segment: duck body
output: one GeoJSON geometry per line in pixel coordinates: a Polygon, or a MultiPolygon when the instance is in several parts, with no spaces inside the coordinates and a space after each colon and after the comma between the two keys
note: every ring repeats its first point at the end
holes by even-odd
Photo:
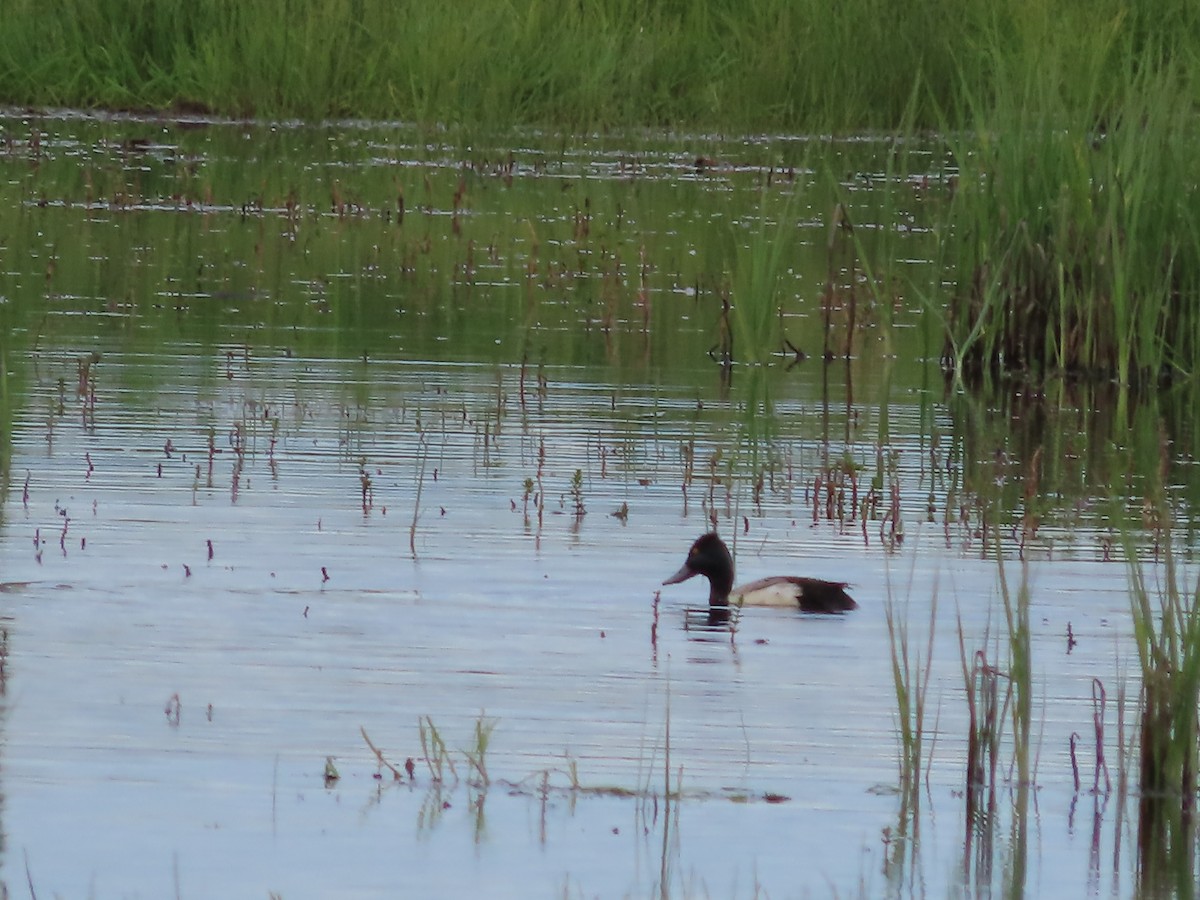
{"type": "Polygon", "coordinates": [[[756,606],[791,608],[810,613],[839,614],[855,609],[859,606],[846,591],[848,583],[796,576],[778,576],[763,578],[734,587],[734,562],[728,548],[718,535],[710,532],[703,535],[694,542],[682,567],[662,584],[667,585],[683,582],[697,575],[704,575],[710,584],[709,606],[711,623],[716,624],[728,621],[731,606],[756,606]]]}
{"type": "Polygon", "coordinates": [[[857,608],[857,604],[846,592],[849,583],[794,576],[774,576],[756,580],[733,588],[730,597],[731,605],[798,608],[802,611],[820,613],[838,613],[857,608]]]}

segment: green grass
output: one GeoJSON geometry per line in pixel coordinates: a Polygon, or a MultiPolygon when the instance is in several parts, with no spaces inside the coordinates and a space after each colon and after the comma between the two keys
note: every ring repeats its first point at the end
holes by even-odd
{"type": "Polygon", "coordinates": [[[433,720],[430,716],[423,716],[419,721],[419,737],[422,758],[426,764],[432,781],[437,784],[445,784],[458,785],[459,778],[453,757],[433,720]]]}
{"type": "Polygon", "coordinates": [[[1096,39],[1089,55],[1048,47],[1044,63],[1009,66],[1008,91],[1000,96],[968,97],[972,128],[949,139],[961,175],[943,227],[956,277],[949,312],[946,355],[957,373],[972,378],[1017,376],[1036,379],[1059,373],[1092,379],[1115,379],[1124,386],[1146,385],[1193,374],[1200,364],[1200,309],[1195,302],[1200,283],[1200,159],[1194,151],[1196,129],[1191,120],[1198,82],[1187,67],[1172,61],[1152,66],[1122,43],[1115,28],[1107,43],[1096,39]],[[1126,87],[1116,91],[1109,83],[1113,69],[1123,74],[1126,87]]]}
{"type": "Polygon", "coordinates": [[[731,238],[738,245],[735,253],[732,277],[732,302],[726,317],[729,340],[729,355],[737,362],[749,365],[763,365],[769,361],[772,353],[783,348],[779,324],[783,297],[780,290],[781,277],[790,258],[796,227],[790,204],[785,204],[777,221],[771,221],[765,207],[760,210],[757,227],[747,236],[742,228],[736,226],[731,238]]]}
{"type": "Polygon", "coordinates": [[[767,197],[764,193],[756,229],[746,236],[740,227],[728,236],[736,248],[732,255],[731,291],[722,295],[722,310],[719,321],[718,357],[723,366],[726,385],[732,380],[744,404],[741,426],[742,435],[749,448],[752,468],[759,468],[762,451],[770,446],[775,430],[772,397],[765,369],[774,353],[782,349],[784,340],[781,325],[785,295],[780,291],[781,278],[791,255],[796,225],[790,201],[784,204],[777,221],[772,221],[766,207],[767,197]]]}
{"type": "Polygon", "coordinates": [[[1200,583],[1189,592],[1178,569],[1169,535],[1163,540],[1159,584],[1148,583],[1146,572],[1133,545],[1128,546],[1134,631],[1141,669],[1142,687],[1138,766],[1139,807],[1138,816],[1138,856],[1140,884],[1147,894],[1179,893],[1190,897],[1194,890],[1192,867],[1194,858],[1199,728],[1197,708],[1200,692],[1200,583]]]}
{"type": "Polygon", "coordinates": [[[473,731],[473,742],[472,747],[461,750],[470,767],[476,774],[475,784],[479,787],[486,788],[491,782],[487,767],[487,754],[491,741],[492,734],[498,723],[497,719],[487,717],[482,711],[480,715],[475,721],[473,731]]]}
{"type": "MultiPolygon", "coordinates": [[[[13,407],[10,395],[8,369],[9,361],[5,346],[0,345],[0,497],[8,498],[11,478],[12,432],[13,407]]],[[[4,504],[0,502],[0,524],[3,524],[3,510],[4,504]]],[[[0,327],[5,327],[4,317],[0,315],[0,327]]]]}
{"type": "Polygon", "coordinates": [[[1033,785],[1034,775],[1031,763],[1032,739],[1032,665],[1031,654],[1030,597],[1027,564],[1022,564],[1021,580],[1015,594],[1010,590],[1005,572],[1001,539],[998,533],[994,542],[1007,636],[1008,664],[1006,675],[1011,693],[1011,719],[1014,778],[1017,786],[1033,785]]]}
{"type": "Polygon", "coordinates": [[[936,591],[931,604],[928,636],[923,655],[919,647],[913,650],[910,645],[908,620],[899,614],[895,597],[889,591],[884,610],[889,640],[897,714],[897,728],[900,750],[898,775],[901,799],[901,813],[899,817],[902,832],[912,825],[914,841],[918,832],[922,767],[925,763],[926,717],[929,683],[931,672],[937,608],[936,591]]]}
{"type": "MultiPolygon", "coordinates": [[[[851,130],[894,127],[902,118],[916,84],[925,86],[913,119],[917,126],[936,124],[939,110],[960,111],[965,90],[990,100],[1001,93],[1004,61],[1042,59],[1057,34],[1069,66],[1099,43],[1119,41],[1140,59],[1192,61],[1200,38],[1199,14],[1183,0],[1160,4],[1114,0],[1060,5],[1051,12],[1028,0],[915,1],[900,7],[882,0],[830,4],[816,0],[716,0],[646,4],[627,0],[483,0],[468,4],[398,4],[382,0],[264,0],[258,3],[113,0],[11,0],[0,36],[0,100],[17,104],[205,109],[221,113],[317,119],[346,115],[451,124],[551,124],[571,127],[695,123],[742,129],[851,130]]],[[[1100,92],[1116,91],[1126,73],[1094,68],[1085,73],[1100,92]]]]}

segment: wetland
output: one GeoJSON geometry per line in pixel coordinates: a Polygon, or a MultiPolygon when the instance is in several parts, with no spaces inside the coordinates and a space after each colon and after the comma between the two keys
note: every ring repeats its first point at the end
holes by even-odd
{"type": "Polygon", "coordinates": [[[1070,376],[965,384],[947,365],[943,212],[961,172],[945,140],[619,131],[569,136],[541,130],[470,135],[383,121],[324,123],[9,110],[0,117],[0,810],[0,880],[8,891],[68,896],[715,896],[1127,895],[1194,886],[1194,833],[1139,794],[1141,681],[1178,637],[1179,671],[1194,673],[1195,415],[1189,378],[1139,388],[1070,376]],[[843,617],[747,608],[730,629],[698,626],[699,583],[662,587],[696,536],[714,527],[732,544],[740,575],[797,574],[850,582],[861,608],[843,617]]]}

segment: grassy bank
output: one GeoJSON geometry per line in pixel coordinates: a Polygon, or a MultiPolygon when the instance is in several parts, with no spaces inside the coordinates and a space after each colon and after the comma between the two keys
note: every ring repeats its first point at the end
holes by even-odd
{"type": "Polygon", "coordinates": [[[257,3],[114,0],[14,0],[6,5],[0,37],[0,103],[117,108],[199,109],[223,114],[320,118],[344,116],[483,125],[518,123],[578,127],[621,125],[692,125],[724,129],[849,130],[895,127],[919,85],[914,124],[930,127],[971,112],[964,97],[989,97],[1006,89],[1001,79],[1040,60],[1057,35],[1071,35],[1071,58],[1090,57],[1074,82],[1062,86],[1071,105],[1121,94],[1125,72],[1106,69],[1094,51],[1132,56],[1154,65],[1165,59],[1195,61],[1200,44],[1200,14],[1184,0],[1162,3],[1109,1],[1057,4],[1052,13],[1024,0],[955,2],[924,0],[899,6],[880,0],[831,4],[817,0],[718,0],[645,4],[627,0],[486,0],[468,4],[398,4],[383,0],[263,0],[257,3]]]}

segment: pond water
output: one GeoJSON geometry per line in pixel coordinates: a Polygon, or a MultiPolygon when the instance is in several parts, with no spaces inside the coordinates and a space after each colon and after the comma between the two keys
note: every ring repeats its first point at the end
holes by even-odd
{"type": "MultiPolygon", "coordinates": [[[[885,252],[903,270],[937,265],[922,212],[952,175],[935,152],[886,142],[668,135],[455,139],[392,125],[302,126],[11,113],[1,119],[0,252],[0,451],[8,484],[0,512],[0,615],[4,616],[0,879],[8,891],[67,896],[756,896],[1129,895],[1134,882],[1133,801],[1091,792],[1097,709],[1114,780],[1119,766],[1118,692],[1132,722],[1139,672],[1119,533],[1141,515],[1161,420],[1182,472],[1191,453],[1166,405],[1114,411],[1085,392],[985,400],[944,388],[936,316],[867,277],[866,255],[885,252]],[[1001,576],[1030,588],[1034,790],[1022,798],[1003,752],[997,812],[981,824],[964,803],[968,715],[962,653],[1008,666],[1001,576]],[[693,539],[713,523],[734,546],[740,575],[792,573],[850,581],[861,609],[842,618],[746,609],[734,631],[697,626],[701,582],[663,588],[693,539]],[[903,802],[889,607],[929,672],[920,810],[903,802]],[[762,353],[727,307],[764,220],[797,235],[762,353]],[[828,226],[839,201],[862,238],[853,246],[828,226]]],[[[1188,475],[1169,486],[1183,509],[1195,492],[1188,475]]],[[[1185,513],[1175,534],[1186,552],[1191,533],[1185,513]]]]}

